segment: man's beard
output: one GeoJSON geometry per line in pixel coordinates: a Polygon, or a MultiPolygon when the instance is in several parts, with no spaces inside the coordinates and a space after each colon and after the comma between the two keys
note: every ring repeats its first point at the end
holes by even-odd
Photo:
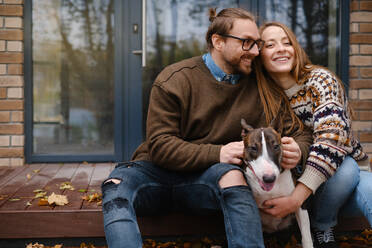
{"type": "Polygon", "coordinates": [[[242,63],[242,58],[240,57],[237,59],[230,59],[225,57],[225,61],[229,66],[232,71],[232,74],[243,74],[247,75],[251,73],[252,69],[251,67],[252,65],[251,63],[248,67],[248,65],[244,65],[243,61],[242,63]]]}

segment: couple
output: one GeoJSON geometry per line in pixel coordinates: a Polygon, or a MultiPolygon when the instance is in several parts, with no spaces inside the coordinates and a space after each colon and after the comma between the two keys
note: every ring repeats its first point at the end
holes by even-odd
{"type": "Polygon", "coordinates": [[[310,198],[311,223],[315,231],[315,243],[320,247],[336,247],[332,238],[326,239],[336,224],[338,213],[365,215],[372,225],[372,192],[368,192],[372,185],[372,173],[360,172],[355,160],[365,161],[367,157],[351,134],[350,119],[344,89],[341,82],[327,69],[312,65],[291,31],[280,23],[268,23],[258,29],[252,14],[240,8],[227,8],[216,14],[215,10],[210,10],[210,24],[206,37],[209,52],[201,56],[185,60],[166,67],[157,77],[152,87],[147,122],[147,138],[134,153],[132,162],[119,163],[102,185],[104,224],[106,239],[110,248],[123,247],[136,248],[143,247],[136,215],[155,214],[176,210],[183,210],[191,212],[223,211],[228,247],[264,247],[259,211],[242,170],[243,143],[240,136],[241,130],[240,119],[244,118],[252,127],[266,126],[280,112],[283,119],[293,121],[282,130],[283,153],[282,167],[294,169],[299,177],[296,188],[291,196],[272,199],[265,203],[273,208],[264,210],[275,216],[283,217],[299,208],[306,199],[310,198]]]}

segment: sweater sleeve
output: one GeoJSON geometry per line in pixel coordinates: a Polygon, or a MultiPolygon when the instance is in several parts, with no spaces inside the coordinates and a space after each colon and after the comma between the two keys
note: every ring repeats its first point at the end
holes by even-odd
{"type": "Polygon", "coordinates": [[[309,150],[309,156],[306,162],[305,170],[299,181],[311,189],[314,193],[320,185],[333,175],[344,159],[347,153],[352,150],[349,137],[350,129],[350,120],[347,112],[343,88],[340,85],[336,78],[327,72],[320,70],[309,79],[309,85],[312,96],[313,128],[313,133],[314,141],[309,150]]]}
{"type": "Polygon", "coordinates": [[[219,157],[221,145],[191,143],[181,136],[180,126],[182,122],[181,117],[182,106],[183,102],[175,95],[169,92],[160,85],[155,83],[152,88],[149,107],[147,123],[147,135],[149,154],[152,161],[159,166],[172,170],[181,171],[193,171],[206,168],[219,161],[219,157]]]}

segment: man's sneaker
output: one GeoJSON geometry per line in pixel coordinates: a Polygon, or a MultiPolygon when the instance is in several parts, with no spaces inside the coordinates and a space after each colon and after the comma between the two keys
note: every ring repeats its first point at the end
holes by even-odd
{"type": "Polygon", "coordinates": [[[333,227],[332,227],[325,231],[322,231],[315,229],[313,231],[314,247],[317,248],[339,248],[334,236],[333,227]]]}

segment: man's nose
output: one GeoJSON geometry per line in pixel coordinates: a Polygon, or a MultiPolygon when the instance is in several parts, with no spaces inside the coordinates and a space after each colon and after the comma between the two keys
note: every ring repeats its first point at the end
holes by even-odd
{"type": "Polygon", "coordinates": [[[249,53],[253,56],[258,56],[259,54],[258,46],[256,43],[249,51],[249,53]]]}

